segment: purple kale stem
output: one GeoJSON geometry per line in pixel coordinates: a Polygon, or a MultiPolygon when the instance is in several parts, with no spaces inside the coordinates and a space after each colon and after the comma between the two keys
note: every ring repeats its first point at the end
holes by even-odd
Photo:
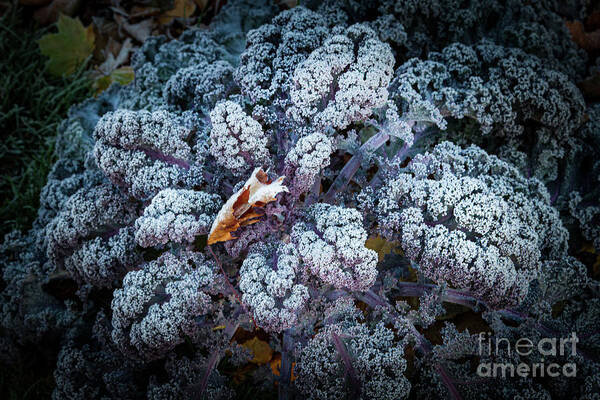
{"type": "Polygon", "coordinates": [[[399,161],[404,160],[406,157],[408,153],[411,148],[412,147],[407,144],[404,144],[402,148],[394,155],[394,160],[399,161]]]}
{"type": "Polygon", "coordinates": [[[436,221],[425,221],[425,224],[428,226],[432,227],[437,225],[442,224],[450,220],[454,215],[452,211],[447,214],[447,215],[440,218],[436,221]]]}
{"type": "Polygon", "coordinates": [[[349,293],[345,290],[341,289],[333,289],[323,294],[323,295],[326,299],[330,301],[334,301],[339,298],[348,294],[349,293]]]}
{"type": "Polygon", "coordinates": [[[443,366],[439,363],[437,365],[436,363],[436,368],[441,377],[442,381],[449,391],[453,399],[458,400],[462,399],[461,395],[460,394],[454,385],[453,381],[443,366]]]}
{"type": "Polygon", "coordinates": [[[189,170],[190,168],[190,164],[183,160],[167,155],[161,153],[150,149],[141,149],[147,156],[154,160],[159,160],[171,164],[176,165],[184,169],[189,170]]]}
{"type": "Polygon", "coordinates": [[[352,390],[352,398],[360,398],[361,388],[360,380],[358,378],[355,370],[352,364],[350,355],[349,355],[345,346],[338,335],[334,332],[332,332],[332,338],[336,349],[340,355],[349,378],[350,383],[352,390]]]}
{"type": "Polygon", "coordinates": [[[290,398],[290,391],[292,368],[291,354],[294,348],[294,341],[292,336],[293,332],[293,329],[289,329],[284,332],[281,358],[280,375],[278,394],[278,400],[286,400],[290,398]]]}
{"type": "Polygon", "coordinates": [[[202,379],[199,390],[197,399],[201,399],[203,394],[206,389],[208,383],[208,379],[213,370],[220,359],[220,352],[214,351],[211,355],[208,362],[206,371],[202,379]]]}
{"type": "Polygon", "coordinates": [[[550,200],[550,204],[553,205],[554,205],[559,195],[560,191],[560,184],[559,184],[556,189],[550,200]]]}
{"type": "Polygon", "coordinates": [[[112,237],[119,233],[120,229],[119,227],[115,227],[110,229],[105,232],[100,233],[100,235],[103,239],[107,240],[112,237]]]}
{"type": "MultiPolygon", "coordinates": [[[[212,372],[219,362],[221,357],[221,353],[220,349],[213,351],[210,356],[205,373],[200,383],[200,387],[196,397],[195,395],[195,399],[201,399],[204,392],[208,384],[208,380],[212,372]]],[[[224,334],[228,341],[230,341],[237,330],[239,324],[227,324],[224,330],[224,334]]]]}
{"type": "MultiPolygon", "coordinates": [[[[468,293],[453,289],[445,289],[445,294],[442,299],[442,301],[465,306],[477,312],[481,306],[485,309],[490,309],[486,302],[475,297],[468,293]]],[[[412,282],[396,282],[401,296],[414,297],[420,296],[426,292],[436,289],[438,287],[433,284],[423,284],[412,282]]],[[[497,311],[504,317],[522,322],[530,318],[530,316],[526,314],[509,308],[497,311]]],[[[535,322],[534,326],[540,333],[548,337],[557,337],[561,333],[539,322],[535,322]]],[[[585,359],[596,362],[597,358],[585,351],[581,350],[578,353],[585,359]]],[[[377,304],[384,306],[384,304],[377,304]]]]}
{"type": "Polygon", "coordinates": [[[361,300],[371,307],[383,307],[389,310],[391,306],[388,302],[384,300],[379,296],[371,290],[369,290],[363,295],[359,296],[361,300]]]}
{"type": "Polygon", "coordinates": [[[331,203],[337,193],[345,188],[359,168],[363,159],[364,154],[368,152],[373,152],[380,148],[390,137],[388,133],[380,131],[369,139],[360,147],[356,153],[345,165],[325,195],[323,199],[324,202],[331,203]]]}
{"type": "MultiPolygon", "coordinates": [[[[386,309],[395,320],[400,320],[400,318],[395,311],[392,305],[371,290],[368,290],[364,295],[360,296],[360,300],[364,301],[364,302],[372,307],[382,307],[386,309]]],[[[417,346],[425,353],[431,352],[431,347],[429,343],[425,337],[416,329],[412,323],[408,323],[408,327],[416,338],[418,343],[417,346]]]]}
{"type": "Polygon", "coordinates": [[[227,284],[229,288],[241,305],[252,321],[256,330],[258,327],[252,314],[247,308],[241,297],[239,293],[231,283],[228,276],[225,271],[219,259],[213,251],[210,245],[206,247],[208,247],[209,251],[214,258],[222,273],[227,284]]]}
{"type": "MultiPolygon", "coordinates": [[[[483,301],[478,299],[467,293],[454,289],[445,289],[445,293],[442,300],[451,303],[462,305],[472,309],[476,310],[481,306],[488,308],[487,304],[483,301]]],[[[413,282],[397,282],[397,288],[400,292],[400,296],[406,296],[411,297],[418,296],[438,288],[438,286],[431,284],[425,284],[413,282]]]]}
{"type": "MultiPolygon", "coordinates": [[[[386,308],[390,313],[394,319],[399,319],[399,317],[396,313],[391,305],[371,290],[370,290],[365,293],[365,295],[360,298],[371,306],[381,306],[386,308]]],[[[436,368],[441,377],[442,381],[448,390],[451,396],[455,400],[460,400],[462,399],[452,380],[444,368],[441,364],[437,364],[436,368]]],[[[422,352],[426,354],[432,351],[431,343],[419,332],[413,324],[408,321],[408,327],[417,340],[417,346],[422,352]]]]}
{"type": "MultiPolygon", "coordinates": [[[[498,312],[505,317],[522,322],[530,317],[529,316],[520,312],[510,309],[505,309],[498,312]]],[[[535,328],[541,333],[547,337],[558,337],[562,333],[539,322],[534,322],[535,328]]],[[[589,361],[595,362],[596,363],[600,361],[599,357],[588,352],[578,347],[577,351],[578,355],[589,361]]],[[[585,338],[585,336],[580,336],[580,338],[585,338]]]]}
{"type": "Polygon", "coordinates": [[[318,199],[321,183],[321,178],[322,177],[318,176],[317,177],[311,188],[309,193],[307,194],[305,202],[305,206],[307,207],[316,202],[318,199]]]}

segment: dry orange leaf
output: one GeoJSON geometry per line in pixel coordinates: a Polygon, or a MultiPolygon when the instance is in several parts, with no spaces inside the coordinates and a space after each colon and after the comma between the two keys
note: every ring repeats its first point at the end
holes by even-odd
{"type": "Polygon", "coordinates": [[[268,363],[272,359],[273,351],[267,342],[261,340],[254,336],[253,338],[243,343],[242,346],[245,347],[251,351],[253,355],[253,359],[249,362],[260,365],[268,363]]]}
{"type": "MultiPolygon", "coordinates": [[[[270,361],[270,366],[273,374],[277,376],[280,376],[281,361],[281,356],[282,355],[278,354],[270,361]]],[[[292,362],[291,381],[295,381],[296,377],[294,373],[295,362],[292,362]]]]}
{"type": "Polygon", "coordinates": [[[213,223],[208,237],[207,244],[210,245],[214,243],[235,239],[232,233],[241,227],[256,223],[263,214],[258,212],[258,209],[262,208],[268,203],[276,200],[275,197],[278,193],[288,192],[287,186],[281,185],[285,177],[283,175],[274,181],[270,181],[266,173],[260,168],[256,168],[250,177],[242,188],[228,199],[219,212],[213,223]]]}

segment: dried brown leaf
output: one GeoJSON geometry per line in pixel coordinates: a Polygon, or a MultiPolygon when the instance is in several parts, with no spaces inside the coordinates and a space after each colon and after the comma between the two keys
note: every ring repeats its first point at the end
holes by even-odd
{"type": "Polygon", "coordinates": [[[115,12],[114,17],[120,28],[124,31],[130,36],[136,40],[141,43],[145,41],[147,37],[151,35],[154,24],[153,19],[147,19],[135,24],[131,24],[127,22],[126,18],[116,13],[115,12]]]}
{"type": "Polygon", "coordinates": [[[579,47],[587,51],[600,49],[600,29],[592,32],[586,32],[583,23],[580,21],[574,20],[576,21],[565,21],[566,25],[570,32],[573,40],[579,47]]]}
{"type": "Polygon", "coordinates": [[[281,185],[285,177],[283,175],[274,181],[269,180],[266,173],[260,168],[256,168],[242,188],[228,199],[219,212],[212,225],[207,242],[208,245],[219,242],[235,239],[235,237],[231,234],[241,227],[256,223],[263,214],[260,211],[266,204],[276,200],[276,194],[283,192],[288,192],[287,186],[281,185]]]}
{"type": "Polygon", "coordinates": [[[33,15],[33,18],[38,22],[43,25],[47,25],[58,21],[60,15],[63,14],[69,16],[73,16],[75,13],[81,2],[81,0],[54,0],[46,6],[37,10],[33,15]]]}
{"type": "Polygon", "coordinates": [[[110,38],[105,49],[104,50],[105,60],[98,68],[104,75],[108,75],[128,61],[130,52],[133,48],[133,46],[130,38],[127,38],[122,44],[115,41],[114,39],[110,38]]]}

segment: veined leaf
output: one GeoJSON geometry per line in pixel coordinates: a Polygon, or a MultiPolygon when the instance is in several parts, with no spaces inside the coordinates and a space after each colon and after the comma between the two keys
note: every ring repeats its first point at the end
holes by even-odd
{"type": "Polygon", "coordinates": [[[276,200],[276,194],[283,192],[288,192],[287,186],[282,185],[285,176],[280,177],[274,181],[270,180],[265,172],[260,168],[256,168],[241,190],[230,197],[220,210],[212,225],[208,239],[208,245],[219,242],[235,239],[232,233],[241,227],[253,224],[259,221],[262,214],[256,211],[263,208],[268,203],[276,200]]]}
{"type": "Polygon", "coordinates": [[[57,23],[58,33],[46,34],[38,41],[40,47],[41,53],[49,57],[47,64],[48,71],[52,74],[58,76],[73,74],[79,66],[92,54],[94,47],[95,37],[92,25],[84,27],[79,19],[61,15],[57,23]]]}
{"type": "Polygon", "coordinates": [[[268,363],[272,359],[273,351],[267,342],[261,340],[255,337],[243,343],[242,346],[245,347],[251,351],[253,355],[253,359],[249,362],[260,365],[268,363]]]}
{"type": "Polygon", "coordinates": [[[97,78],[94,82],[93,87],[98,94],[107,89],[111,84],[115,82],[125,85],[133,81],[134,77],[134,73],[133,68],[129,66],[118,68],[113,71],[108,75],[104,75],[97,78]]]}

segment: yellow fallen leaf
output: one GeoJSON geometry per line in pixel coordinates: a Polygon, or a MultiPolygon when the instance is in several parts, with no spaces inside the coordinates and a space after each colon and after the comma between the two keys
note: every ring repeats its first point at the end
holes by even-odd
{"type": "Polygon", "coordinates": [[[113,83],[118,83],[122,85],[125,85],[133,81],[134,77],[134,72],[133,68],[129,66],[118,68],[113,71],[108,75],[104,75],[99,77],[94,80],[93,87],[95,90],[96,94],[100,94],[100,93],[108,88],[113,83]]]}
{"type": "Polygon", "coordinates": [[[263,214],[256,212],[268,203],[276,200],[275,196],[282,192],[288,192],[287,186],[281,185],[285,177],[283,175],[274,181],[270,181],[266,173],[260,168],[256,168],[245,184],[238,192],[231,196],[221,209],[213,222],[207,241],[208,245],[218,242],[231,240],[236,238],[231,234],[241,227],[256,223],[263,214]]]}
{"type": "Polygon", "coordinates": [[[258,365],[265,364],[271,360],[273,353],[273,351],[267,342],[261,340],[255,337],[243,343],[242,346],[245,347],[251,351],[253,355],[253,359],[249,361],[258,365]]]}
{"type": "Polygon", "coordinates": [[[384,256],[393,252],[398,246],[396,243],[388,241],[380,236],[374,236],[369,238],[368,238],[365,244],[366,248],[376,251],[378,255],[378,260],[381,261],[386,257],[384,256]]]}
{"type": "Polygon", "coordinates": [[[77,17],[76,19],[61,14],[57,23],[58,33],[53,33],[42,36],[38,42],[41,53],[49,58],[47,65],[48,70],[51,74],[59,76],[72,74],[92,53],[94,48],[95,37],[92,24],[85,28],[77,17]]]}

